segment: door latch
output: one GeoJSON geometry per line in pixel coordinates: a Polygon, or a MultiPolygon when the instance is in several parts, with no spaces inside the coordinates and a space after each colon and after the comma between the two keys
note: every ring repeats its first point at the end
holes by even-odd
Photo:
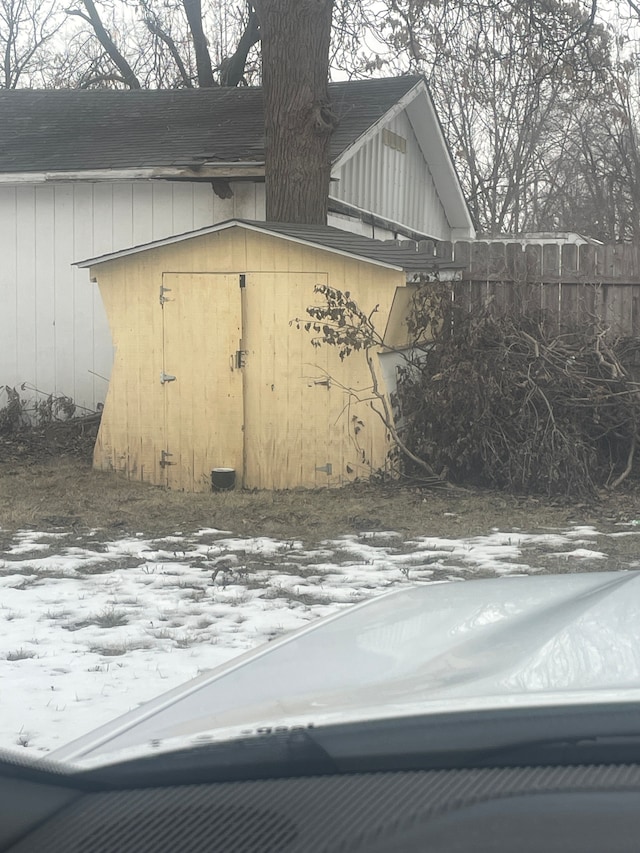
{"type": "Polygon", "coordinates": [[[164,384],[170,382],[176,381],[176,376],[168,374],[161,372],[160,376],[160,380],[161,384],[164,384]]]}
{"type": "Polygon", "coordinates": [[[167,451],[163,450],[161,453],[161,457],[159,463],[160,467],[163,468],[171,465],[175,465],[175,463],[168,461],[168,457],[174,456],[173,454],[167,451]]]}
{"type": "Polygon", "coordinates": [[[160,285],[160,289],[159,300],[161,307],[168,301],[174,301],[163,295],[166,293],[171,291],[171,289],[160,285]]]}

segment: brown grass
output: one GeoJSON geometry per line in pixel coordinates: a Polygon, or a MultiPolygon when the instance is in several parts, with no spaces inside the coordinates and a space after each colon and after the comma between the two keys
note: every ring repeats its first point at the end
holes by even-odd
{"type": "Polygon", "coordinates": [[[307,543],[363,531],[395,530],[402,536],[431,535],[458,537],[489,532],[490,528],[532,530],[576,524],[598,524],[604,519],[626,521],[640,515],[640,503],[635,492],[603,497],[599,503],[573,505],[486,491],[435,492],[406,487],[359,484],[336,490],[186,494],[128,481],[119,475],[93,471],[85,461],[70,457],[31,463],[0,463],[0,529],[7,534],[20,528],[88,530],[94,528],[120,535],[138,532],[154,537],[211,526],[240,535],[265,535],[286,539],[301,539],[307,543]]]}

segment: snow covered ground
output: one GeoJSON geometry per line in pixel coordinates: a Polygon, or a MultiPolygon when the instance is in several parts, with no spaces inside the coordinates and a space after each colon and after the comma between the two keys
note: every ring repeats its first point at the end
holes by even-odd
{"type": "MultiPolygon", "coordinates": [[[[0,560],[0,746],[42,753],[54,749],[147,700],[248,649],[341,608],[399,585],[543,571],[559,571],[607,568],[607,554],[593,548],[598,532],[591,526],[533,534],[517,531],[463,539],[442,539],[425,535],[406,542],[393,532],[362,533],[326,542],[311,551],[295,540],[281,541],[265,538],[236,538],[222,531],[207,528],[186,536],[177,532],[158,541],[137,537],[109,541],[98,531],[89,536],[67,531],[52,533],[22,531],[9,538],[0,560]]],[[[640,536],[640,529],[632,527],[609,536],[640,536]]]]}

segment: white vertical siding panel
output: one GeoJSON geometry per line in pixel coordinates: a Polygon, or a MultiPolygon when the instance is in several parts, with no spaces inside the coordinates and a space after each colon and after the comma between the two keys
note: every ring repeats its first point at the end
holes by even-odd
{"type": "MultiPolygon", "coordinates": [[[[210,184],[205,183],[201,184],[193,184],[193,227],[196,228],[204,227],[215,222],[213,210],[213,202],[214,194],[210,184]]],[[[178,232],[185,230],[181,226],[178,232]]]]}
{"type": "MultiPolygon", "coordinates": [[[[89,393],[92,398],[101,401],[99,389],[104,390],[105,382],[100,377],[110,375],[113,351],[108,323],[97,285],[88,281],[83,277],[79,287],[86,291],[86,297],[91,299],[92,324],[91,329],[91,349],[87,356],[86,363],[77,363],[76,390],[80,398],[89,393]]],[[[114,241],[115,224],[118,219],[118,211],[116,207],[121,198],[114,193],[115,185],[111,183],[95,183],[93,187],[93,245],[92,254],[105,254],[120,248],[114,241]]]]}
{"type": "Polygon", "coordinates": [[[404,221],[398,217],[400,213],[397,208],[397,204],[396,185],[399,179],[398,172],[401,164],[404,168],[405,162],[405,155],[383,144],[380,133],[378,136],[381,151],[384,152],[386,181],[382,180],[385,189],[384,206],[389,212],[389,218],[395,221],[404,221]]]}
{"type": "MultiPolygon", "coordinates": [[[[54,276],[55,302],[53,318],[56,342],[53,360],[55,367],[55,380],[54,385],[44,389],[76,399],[77,395],[74,385],[74,369],[73,346],[69,346],[64,342],[73,341],[75,328],[73,287],[69,287],[71,269],[70,265],[74,259],[74,188],[72,184],[59,184],[54,187],[54,247],[55,259],[53,271],[54,276]]],[[[42,355],[39,349],[37,358],[41,361],[42,355]]]]}
{"type": "Polygon", "coordinates": [[[380,210],[384,207],[384,203],[386,184],[385,178],[388,174],[388,163],[383,175],[380,175],[379,171],[375,166],[380,162],[382,151],[382,146],[379,134],[373,138],[371,146],[368,151],[367,166],[368,183],[372,190],[371,197],[373,210],[380,210]]]}
{"type": "Polygon", "coordinates": [[[113,185],[109,183],[94,183],[93,188],[93,240],[92,251],[98,255],[109,253],[114,250],[113,233],[114,212],[113,207],[113,185]]]}
{"type": "Polygon", "coordinates": [[[347,168],[353,164],[354,185],[353,190],[353,195],[345,200],[351,200],[357,206],[364,207],[364,200],[362,196],[362,188],[365,184],[365,176],[364,149],[360,149],[356,154],[354,159],[349,162],[347,168]]]}
{"type": "Polygon", "coordinates": [[[194,194],[193,185],[187,182],[175,182],[172,186],[173,191],[172,196],[171,215],[172,213],[172,233],[176,234],[195,229],[194,220],[194,194]]]}
{"type": "Polygon", "coordinates": [[[16,365],[16,377],[6,384],[15,385],[24,382],[35,385],[37,378],[36,374],[37,366],[36,282],[35,265],[35,191],[33,187],[18,187],[17,192],[16,219],[16,233],[17,287],[15,319],[18,339],[16,365]]]}
{"type": "Polygon", "coordinates": [[[363,202],[362,207],[369,208],[373,208],[375,204],[375,189],[377,185],[377,175],[373,168],[374,162],[374,144],[373,141],[365,147],[363,154],[364,158],[363,171],[363,182],[361,190],[361,195],[363,202]]]}
{"type": "MultiPolygon", "coordinates": [[[[234,217],[257,220],[264,220],[265,213],[264,206],[264,193],[263,184],[260,194],[258,194],[258,188],[254,182],[235,182],[232,187],[234,193],[231,210],[225,218],[221,219],[234,217]]],[[[220,221],[219,216],[215,220],[220,221]]]]}
{"type": "Polygon", "coordinates": [[[339,174],[340,180],[339,186],[341,190],[339,198],[343,199],[354,194],[354,186],[356,182],[356,173],[348,170],[345,166],[341,166],[339,174]]]}
{"type": "MultiPolygon", "coordinates": [[[[401,222],[410,217],[411,206],[409,196],[414,197],[418,188],[410,179],[411,175],[407,173],[408,160],[407,159],[410,154],[388,149],[393,161],[393,217],[395,221],[401,222]],[[405,194],[409,202],[408,206],[404,204],[405,194]]],[[[402,120],[402,114],[393,121],[392,131],[406,139],[407,135],[402,120]]]]}
{"type": "Polygon", "coordinates": [[[367,208],[367,202],[366,193],[370,178],[367,169],[367,145],[359,153],[359,169],[358,173],[359,179],[357,190],[358,205],[363,208],[367,208]]]}
{"type": "Polygon", "coordinates": [[[169,182],[155,182],[151,184],[152,194],[151,205],[152,203],[152,229],[153,239],[160,239],[173,235],[173,185],[169,182]]]}
{"type": "Polygon", "coordinates": [[[0,256],[2,260],[0,267],[0,304],[2,308],[0,314],[3,322],[0,337],[0,349],[6,372],[6,380],[0,375],[0,385],[9,385],[13,387],[17,382],[18,349],[20,332],[17,315],[17,298],[18,294],[17,277],[17,190],[9,187],[6,192],[0,194],[0,256]]]}
{"type": "Polygon", "coordinates": [[[130,247],[133,231],[133,185],[129,182],[113,183],[112,190],[113,208],[112,231],[112,239],[114,250],[130,247]]]}
{"type": "Polygon", "coordinates": [[[133,184],[133,231],[131,239],[131,246],[153,241],[153,185],[149,182],[138,182],[133,184]]]}
{"type": "MultiPolygon", "coordinates": [[[[88,270],[75,270],[70,267],[71,274],[67,283],[73,291],[73,310],[74,326],[72,340],[65,346],[72,347],[74,372],[73,380],[74,400],[81,405],[89,407],[93,405],[95,392],[94,377],[95,366],[94,351],[101,344],[95,339],[94,328],[94,316],[97,309],[94,293],[98,286],[89,281],[88,270]]],[[[96,254],[94,241],[96,230],[94,226],[94,184],[86,183],[74,184],[74,221],[72,255],[71,261],[89,258],[96,254]]],[[[64,377],[59,377],[61,382],[66,383],[64,377]]]]}
{"type": "Polygon", "coordinates": [[[264,183],[254,184],[255,188],[256,198],[256,219],[261,220],[266,220],[266,192],[264,183]]]}
{"type": "Polygon", "coordinates": [[[213,204],[213,220],[216,222],[221,222],[230,219],[234,217],[235,198],[235,194],[237,191],[237,187],[231,187],[231,189],[234,194],[231,198],[223,199],[212,190],[213,204]]]}

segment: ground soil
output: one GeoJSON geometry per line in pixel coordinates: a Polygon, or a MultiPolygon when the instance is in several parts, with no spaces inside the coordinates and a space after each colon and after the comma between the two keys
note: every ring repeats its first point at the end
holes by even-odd
{"type": "Polygon", "coordinates": [[[0,436],[0,527],[6,533],[25,528],[48,530],[70,528],[79,532],[100,529],[109,536],[140,532],[152,536],[207,527],[227,530],[239,535],[262,535],[303,540],[311,545],[328,538],[365,531],[394,530],[407,539],[417,534],[459,538],[488,532],[493,529],[538,531],[580,525],[592,525],[605,532],[640,519],[640,486],[631,483],[615,492],[605,492],[589,502],[515,495],[475,489],[424,489],[412,484],[359,484],[336,490],[186,494],[129,481],[118,475],[91,470],[91,454],[96,424],[82,423],[71,426],[55,424],[27,431],[18,436],[0,436]]]}

